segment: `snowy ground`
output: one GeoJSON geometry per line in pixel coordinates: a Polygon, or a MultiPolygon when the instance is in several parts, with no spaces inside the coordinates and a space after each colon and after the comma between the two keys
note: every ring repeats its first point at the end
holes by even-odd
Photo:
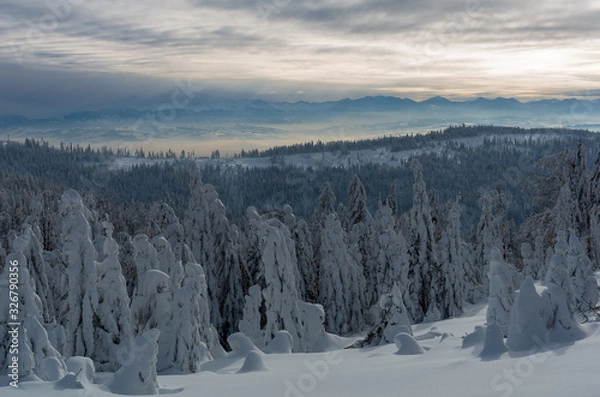
{"type": "MultiPolygon", "coordinates": [[[[393,344],[375,348],[347,349],[315,354],[272,354],[263,356],[266,371],[237,374],[243,363],[243,358],[235,360],[221,359],[209,362],[200,373],[188,375],[163,375],[158,378],[162,394],[178,397],[217,396],[277,396],[290,397],[313,396],[341,397],[358,396],[461,396],[561,396],[600,397],[600,382],[598,375],[600,344],[600,322],[584,324],[588,337],[573,344],[544,348],[525,354],[505,353],[496,360],[485,361],[477,356],[478,347],[462,348],[462,337],[485,322],[486,305],[469,307],[461,318],[413,326],[415,337],[427,352],[422,355],[406,356],[396,355],[397,347],[393,344]],[[443,332],[451,334],[442,337],[443,332]]],[[[86,390],[62,390],[56,387],[54,382],[22,382],[17,393],[10,387],[0,387],[0,396],[46,396],[99,397],[111,395],[98,384],[86,384],[86,390]]],[[[107,377],[97,374],[96,383],[107,377]]]]}

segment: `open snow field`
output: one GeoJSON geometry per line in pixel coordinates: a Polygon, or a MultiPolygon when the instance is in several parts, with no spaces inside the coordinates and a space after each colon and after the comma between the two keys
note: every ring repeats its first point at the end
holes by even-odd
{"type": "MultiPolygon", "coordinates": [[[[329,352],[308,354],[274,354],[262,355],[266,370],[253,372],[256,367],[250,366],[250,372],[237,373],[244,363],[244,358],[222,358],[204,364],[201,373],[186,375],[159,375],[158,380],[162,394],[175,397],[224,396],[281,396],[286,397],[333,396],[442,396],[446,397],[491,396],[558,396],[600,397],[600,382],[598,367],[600,360],[600,321],[582,325],[589,337],[571,344],[540,348],[525,354],[504,353],[497,359],[486,361],[476,356],[482,345],[462,349],[462,336],[473,331],[474,327],[485,323],[486,305],[467,307],[466,314],[459,318],[413,326],[414,335],[426,352],[421,355],[396,355],[397,348],[394,344],[371,348],[334,350],[329,352]]],[[[85,390],[62,389],[52,382],[21,381],[18,391],[5,386],[0,388],[0,396],[31,396],[100,397],[112,395],[100,384],[107,378],[106,374],[96,374],[96,384],[84,383],[85,390]]]]}

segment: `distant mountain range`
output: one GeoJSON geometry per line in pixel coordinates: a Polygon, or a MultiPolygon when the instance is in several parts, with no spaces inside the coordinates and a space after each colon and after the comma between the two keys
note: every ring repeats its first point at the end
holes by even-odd
{"type": "Polygon", "coordinates": [[[149,121],[156,120],[166,124],[173,121],[213,124],[227,122],[248,122],[264,124],[276,124],[303,123],[309,121],[318,122],[342,116],[352,118],[377,117],[377,115],[443,118],[456,118],[462,115],[490,117],[535,118],[557,117],[561,115],[566,118],[581,119],[587,116],[600,117],[600,99],[591,100],[569,99],[551,99],[526,102],[521,102],[513,98],[502,98],[488,99],[481,97],[467,101],[453,101],[441,96],[436,96],[420,102],[409,99],[390,96],[368,96],[363,98],[323,102],[272,102],[259,99],[244,99],[234,100],[218,98],[204,98],[194,102],[183,108],[176,108],[167,103],[155,109],[110,109],[76,112],[52,119],[30,119],[22,115],[9,114],[0,117],[0,127],[18,127],[54,124],[95,122],[116,123],[127,121],[144,120],[149,121]]]}

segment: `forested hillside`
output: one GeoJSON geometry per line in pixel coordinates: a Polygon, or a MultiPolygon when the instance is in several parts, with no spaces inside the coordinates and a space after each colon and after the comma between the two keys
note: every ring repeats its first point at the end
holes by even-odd
{"type": "MultiPolygon", "coordinates": [[[[115,168],[115,152],[67,147],[54,149],[40,142],[6,143],[0,148],[2,190],[0,272],[8,273],[11,263],[19,262],[24,293],[19,294],[30,358],[21,361],[23,372],[49,379],[51,371],[39,364],[50,357],[86,356],[93,360],[97,369],[114,372],[120,366],[118,351],[127,350],[134,337],[159,329],[156,370],[198,372],[200,363],[222,354],[229,337],[239,331],[263,348],[283,330],[289,332],[294,352],[319,351],[328,334],[346,335],[369,332],[357,346],[392,342],[399,330],[416,323],[460,316],[465,305],[489,300],[488,329],[508,338],[509,349],[524,343],[511,316],[516,290],[527,276],[547,282],[548,293],[540,298],[544,309],[542,330],[552,337],[563,326],[562,340],[575,340],[574,315],[588,318],[597,312],[598,290],[593,273],[600,261],[600,138],[592,132],[561,130],[537,131],[462,127],[448,131],[414,139],[419,151],[389,165],[365,163],[343,167],[305,167],[276,164],[256,168],[181,159],[115,168]]],[[[1,324],[0,338],[8,338],[8,325],[1,324]]],[[[356,142],[351,148],[366,151],[356,142]]]]}

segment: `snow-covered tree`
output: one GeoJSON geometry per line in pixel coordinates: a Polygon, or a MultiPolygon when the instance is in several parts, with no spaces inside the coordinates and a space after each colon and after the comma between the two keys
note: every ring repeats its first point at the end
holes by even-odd
{"type": "Polygon", "coordinates": [[[151,242],[155,249],[157,253],[158,269],[165,273],[169,274],[172,266],[176,261],[176,257],[172,250],[172,246],[169,242],[163,235],[158,235],[152,238],[151,242]]]}
{"type": "Polygon", "coordinates": [[[581,329],[574,319],[573,314],[575,307],[574,286],[569,272],[568,257],[569,245],[567,241],[567,232],[563,230],[558,233],[552,256],[549,262],[545,281],[547,289],[541,294],[545,301],[545,306],[544,317],[546,321],[546,327],[548,330],[548,337],[550,341],[563,343],[570,342],[580,339],[585,336],[585,332],[581,329]]]}
{"type": "Polygon", "coordinates": [[[410,291],[411,300],[415,303],[415,312],[410,315],[417,322],[422,321],[428,311],[432,316],[439,310],[434,299],[437,293],[437,288],[445,284],[441,277],[441,272],[438,249],[434,233],[434,227],[432,219],[430,202],[423,177],[421,164],[415,159],[410,163],[414,173],[413,194],[413,206],[410,212],[410,233],[408,238],[409,246],[410,263],[409,267],[410,291]]]}
{"type": "Polygon", "coordinates": [[[148,215],[148,234],[150,238],[160,235],[164,236],[172,247],[176,246],[179,243],[184,241],[184,231],[182,226],[172,207],[165,203],[154,203],[148,215]]]}
{"type": "Polygon", "coordinates": [[[249,207],[246,211],[247,226],[244,236],[242,251],[249,279],[249,283],[253,285],[264,279],[264,268],[261,263],[262,259],[262,248],[264,246],[267,235],[263,220],[262,220],[255,207],[249,207]]]}
{"type": "Polygon", "coordinates": [[[321,240],[321,230],[324,228],[327,217],[331,214],[336,213],[336,197],[331,186],[327,181],[320,187],[317,208],[313,211],[311,228],[313,252],[313,257],[315,261],[316,269],[315,269],[319,274],[320,264],[318,259],[321,240]]]}
{"type": "Polygon", "coordinates": [[[412,323],[410,319],[402,297],[402,292],[397,284],[393,283],[392,288],[380,297],[379,305],[382,311],[381,322],[368,334],[366,338],[358,342],[359,346],[379,345],[394,342],[394,337],[400,332],[406,332],[412,335],[412,331],[411,327],[412,323]]]}
{"type": "Polygon", "coordinates": [[[224,283],[222,288],[227,291],[221,302],[220,310],[223,321],[219,333],[222,341],[227,339],[225,338],[238,330],[238,323],[242,316],[245,292],[249,278],[246,272],[244,261],[241,252],[241,237],[238,229],[236,225],[232,225],[227,235],[228,240],[227,245],[228,249],[225,264],[223,268],[222,278],[224,283]]]}
{"type": "Polygon", "coordinates": [[[313,217],[317,223],[323,224],[325,220],[329,214],[335,213],[336,209],[336,197],[331,186],[327,181],[320,187],[320,193],[318,199],[318,205],[313,217]]]}
{"type": "Polygon", "coordinates": [[[132,323],[135,334],[139,335],[153,328],[165,330],[165,322],[169,317],[171,302],[171,295],[169,287],[169,276],[162,271],[151,269],[138,274],[138,281],[131,304],[132,323]]]}
{"type": "Polygon", "coordinates": [[[474,250],[471,243],[463,240],[460,249],[463,262],[464,275],[463,286],[463,297],[465,301],[472,304],[484,300],[488,292],[483,291],[480,284],[475,284],[481,277],[480,273],[481,269],[476,263],[474,256],[474,250]]]}
{"type": "Polygon", "coordinates": [[[591,178],[590,179],[590,187],[589,191],[590,195],[590,201],[592,205],[600,203],[600,149],[597,153],[591,178]]]}
{"type": "Polygon", "coordinates": [[[574,212],[575,204],[572,199],[572,195],[569,181],[566,181],[564,185],[561,188],[555,205],[552,211],[552,217],[554,221],[554,229],[555,233],[573,228],[575,224],[574,212]]]}
{"type": "Polygon", "coordinates": [[[547,339],[547,320],[545,317],[547,314],[547,303],[545,299],[537,293],[532,277],[527,276],[521,285],[511,310],[506,344],[511,351],[522,351],[529,350],[533,348],[539,348],[545,344],[547,339]]]}
{"type": "Polygon", "coordinates": [[[296,241],[293,237],[292,233],[292,229],[295,222],[295,216],[293,213],[292,208],[288,205],[284,205],[284,221],[286,221],[292,225],[291,227],[277,218],[272,218],[267,220],[266,223],[270,226],[277,228],[282,235],[286,247],[290,257],[291,268],[294,274],[293,275],[295,282],[295,290],[297,295],[297,299],[305,300],[305,292],[306,288],[303,276],[299,268],[298,261],[298,255],[296,249],[296,241]]]}
{"type": "Polygon", "coordinates": [[[600,269],[600,203],[598,203],[593,205],[591,209],[589,214],[590,220],[590,227],[589,248],[590,256],[593,260],[592,264],[594,269],[596,270],[600,269]]]}
{"type": "Polygon", "coordinates": [[[578,235],[587,237],[587,233],[589,229],[588,217],[588,213],[591,206],[591,202],[590,181],[587,169],[587,155],[588,151],[581,141],[580,141],[575,149],[569,150],[568,166],[562,170],[567,174],[573,201],[575,203],[574,214],[575,227],[578,235]]]}
{"type": "Polygon", "coordinates": [[[262,294],[262,290],[260,285],[255,284],[250,287],[245,297],[245,301],[242,318],[239,322],[239,331],[254,341],[254,340],[263,339],[263,334],[262,329],[266,323],[266,317],[264,311],[263,299],[262,294]]]}
{"type": "MultiPolygon", "coordinates": [[[[28,269],[31,279],[35,286],[34,291],[39,298],[41,303],[42,322],[49,322],[54,319],[55,315],[54,303],[50,289],[47,273],[47,267],[43,257],[42,237],[39,227],[35,224],[31,225],[25,222],[21,228],[20,241],[25,243],[21,251],[10,250],[14,252],[22,252],[25,257],[28,269]]],[[[11,241],[9,245],[14,245],[11,241]]]]}
{"type": "Polygon", "coordinates": [[[293,336],[295,345],[299,344],[300,336],[297,329],[298,317],[296,302],[299,298],[298,284],[296,280],[299,275],[295,255],[291,252],[289,233],[286,227],[277,220],[271,219],[268,225],[268,234],[262,257],[266,286],[262,292],[265,304],[267,323],[265,327],[265,344],[269,343],[278,330],[286,330],[293,336]]]}
{"type": "Polygon", "coordinates": [[[226,294],[221,293],[221,288],[224,282],[223,275],[228,253],[230,249],[227,245],[230,239],[228,237],[229,225],[226,215],[226,208],[220,200],[214,187],[209,184],[203,184],[197,166],[192,162],[189,169],[190,181],[190,197],[184,220],[184,226],[187,244],[191,250],[197,262],[203,266],[206,276],[206,282],[208,290],[212,323],[221,331],[223,320],[219,309],[223,304],[222,300],[226,294]]]}
{"type": "Polygon", "coordinates": [[[50,339],[54,346],[61,354],[66,355],[68,351],[66,337],[66,332],[64,326],[58,321],[68,310],[68,302],[67,298],[68,290],[68,280],[66,266],[59,251],[45,251],[43,255],[47,270],[49,290],[49,295],[54,304],[55,311],[53,315],[53,320],[49,323],[45,324],[50,339]]]}
{"type": "Polygon", "coordinates": [[[366,223],[370,220],[371,216],[367,208],[367,197],[365,188],[360,179],[357,175],[353,175],[350,181],[348,192],[347,219],[348,223],[347,227],[347,231],[350,232],[354,225],[361,223],[366,223]]]}
{"type": "Polygon", "coordinates": [[[295,249],[298,267],[302,280],[303,289],[300,294],[300,298],[310,302],[316,302],[318,295],[318,267],[314,260],[314,252],[312,244],[312,235],[306,220],[300,219],[291,226],[290,231],[292,240],[295,242],[295,249]]]}
{"type": "Polygon", "coordinates": [[[439,243],[440,247],[440,255],[442,278],[444,284],[440,293],[436,296],[437,304],[443,318],[456,317],[462,314],[465,268],[463,257],[460,216],[461,212],[460,204],[457,199],[451,206],[448,215],[447,227],[442,233],[442,237],[439,243]]]}
{"type": "Polygon", "coordinates": [[[123,274],[126,281],[128,296],[131,298],[137,285],[137,278],[138,280],[137,270],[135,264],[135,252],[131,236],[123,231],[117,234],[116,240],[120,248],[119,256],[121,263],[123,274]]]}
{"type": "Polygon", "coordinates": [[[575,306],[574,289],[572,280],[570,276],[567,260],[567,254],[569,249],[567,232],[566,230],[562,230],[557,233],[556,242],[554,246],[553,253],[547,266],[547,272],[545,278],[546,285],[553,284],[563,290],[567,298],[568,311],[570,313],[574,312],[575,306]]]}
{"type": "Polygon", "coordinates": [[[590,208],[588,213],[589,217],[589,249],[590,257],[594,262],[594,268],[596,269],[600,268],[600,151],[598,151],[594,166],[593,174],[590,181],[590,208]]]}
{"type": "Polygon", "coordinates": [[[42,313],[43,306],[41,301],[35,290],[35,282],[29,273],[27,260],[23,252],[28,242],[24,235],[14,238],[11,250],[14,251],[7,255],[3,271],[0,275],[3,277],[0,286],[0,290],[3,294],[7,303],[0,311],[1,316],[0,319],[6,322],[16,322],[26,317],[35,317],[38,321],[43,322],[42,313]],[[19,313],[9,312],[9,308],[14,308],[14,306],[8,304],[9,300],[9,275],[16,271],[19,275],[18,294],[12,296],[18,296],[18,301],[15,302],[19,313]],[[14,314],[18,318],[13,318],[14,314]]]}
{"type": "Polygon", "coordinates": [[[579,239],[574,229],[569,230],[567,258],[566,256],[568,270],[572,284],[572,302],[576,310],[585,311],[596,306],[598,299],[598,286],[595,278],[591,261],[587,255],[586,250],[584,246],[579,239]]]}
{"type": "Polygon", "coordinates": [[[202,266],[196,263],[191,263],[187,262],[185,266],[185,277],[182,282],[181,286],[186,287],[188,283],[193,283],[198,281],[198,292],[195,296],[194,310],[195,316],[198,326],[198,331],[202,340],[207,346],[211,352],[219,353],[220,347],[217,331],[210,321],[210,308],[206,283],[206,279],[204,270],[202,266]]]}
{"type": "Polygon", "coordinates": [[[323,305],[326,315],[326,330],[340,334],[347,334],[359,331],[364,327],[363,294],[365,284],[363,272],[360,266],[349,253],[344,238],[343,230],[335,214],[331,213],[326,219],[325,226],[321,231],[321,241],[319,245],[319,254],[318,259],[320,263],[319,290],[319,302],[323,305]]]}
{"type": "Polygon", "coordinates": [[[27,372],[33,373],[41,379],[45,381],[56,381],[62,378],[66,374],[67,370],[63,357],[53,346],[43,325],[33,316],[26,316],[22,323],[22,330],[23,334],[22,339],[23,345],[19,354],[21,362],[29,363],[29,369],[21,368],[20,376],[27,376],[27,372]],[[25,359],[25,355],[30,356],[25,359]]]}
{"type": "Polygon", "coordinates": [[[295,302],[299,312],[299,323],[300,333],[303,337],[300,341],[300,346],[296,347],[298,352],[321,352],[330,349],[332,345],[331,340],[332,336],[325,331],[325,313],[322,305],[318,304],[313,304],[301,301],[295,302]]]}
{"type": "Polygon", "coordinates": [[[218,344],[216,331],[211,325],[204,274],[203,270],[200,265],[192,263],[186,264],[187,274],[182,286],[176,290],[173,296],[169,316],[166,325],[159,338],[159,348],[158,369],[162,371],[168,369],[184,372],[199,372],[201,362],[211,359],[207,343],[211,344],[214,349],[218,344]]]}
{"type": "MultiPolygon", "coordinates": [[[[27,266],[26,259],[22,252],[28,243],[25,237],[15,237],[11,249],[16,251],[7,255],[2,273],[0,273],[0,292],[6,302],[0,309],[0,337],[3,343],[0,344],[0,357],[1,373],[6,373],[10,359],[14,354],[9,353],[10,343],[10,322],[17,322],[28,316],[36,319],[41,320],[41,315],[42,304],[35,292],[35,283],[31,278],[27,266]],[[13,272],[18,272],[19,286],[16,296],[14,290],[9,296],[9,280],[13,272]],[[13,300],[15,296],[19,298],[15,303],[13,300]],[[15,304],[9,306],[9,302],[15,304]]],[[[19,372],[22,376],[26,376],[32,373],[35,366],[35,362],[32,351],[24,348],[19,354],[19,372]]]]}
{"type": "Polygon", "coordinates": [[[173,252],[175,256],[175,259],[183,264],[188,263],[197,263],[196,259],[192,252],[192,251],[186,243],[181,243],[174,247],[173,248],[173,252]]]}
{"type": "Polygon", "coordinates": [[[574,228],[583,241],[587,241],[590,227],[590,215],[593,205],[592,198],[593,194],[590,189],[590,181],[587,170],[587,150],[581,142],[575,148],[569,148],[540,160],[539,164],[549,172],[542,175],[537,182],[538,195],[533,201],[537,204],[547,208],[536,227],[544,237],[544,241],[547,246],[551,245],[558,231],[574,228]]]}
{"type": "Polygon", "coordinates": [[[151,243],[147,235],[143,234],[138,234],[132,239],[133,251],[133,262],[138,276],[149,270],[158,270],[160,266],[159,264],[157,251],[151,243]]]}
{"type": "MultiPolygon", "coordinates": [[[[263,334],[262,346],[268,344],[275,335],[277,331],[286,330],[293,336],[295,346],[299,346],[300,336],[297,329],[298,317],[296,302],[299,297],[297,277],[299,277],[295,254],[287,227],[277,219],[273,219],[263,222],[254,208],[249,208],[247,212],[250,222],[253,226],[252,232],[256,233],[258,262],[254,265],[261,271],[252,272],[254,276],[252,280],[261,290],[261,299],[246,299],[246,307],[252,303],[258,303],[261,320],[258,323],[263,334]]],[[[247,307],[243,316],[250,315],[253,319],[257,313],[255,308],[247,307]]],[[[252,334],[257,331],[240,326],[240,331],[252,334]]],[[[257,322],[246,318],[243,324],[256,326],[257,322]]]]}
{"type": "Polygon", "coordinates": [[[130,301],[118,256],[119,248],[112,236],[114,227],[106,221],[102,224],[105,229],[105,237],[102,249],[104,259],[98,266],[99,270],[98,291],[98,304],[96,313],[95,344],[94,360],[98,369],[105,371],[116,371],[119,366],[117,351],[127,347],[134,335],[131,320],[130,301]]]}
{"type": "Polygon", "coordinates": [[[366,286],[364,294],[364,304],[368,307],[376,306],[379,298],[378,289],[378,263],[379,249],[378,244],[379,234],[376,223],[367,208],[367,197],[365,189],[358,176],[354,175],[351,179],[348,190],[347,222],[348,242],[350,252],[361,265],[364,275],[366,286]]]}
{"type": "Polygon", "coordinates": [[[387,196],[384,204],[391,209],[392,213],[391,215],[395,218],[397,219],[399,215],[398,210],[397,184],[394,180],[390,188],[390,191],[387,196]]]}
{"type": "Polygon", "coordinates": [[[65,327],[68,344],[68,355],[93,356],[95,347],[94,328],[94,318],[98,303],[96,253],[92,241],[91,229],[87,217],[89,211],[84,207],[82,199],[75,190],[66,190],[61,197],[61,211],[62,221],[60,239],[62,247],[62,253],[66,267],[68,281],[67,308],[59,322],[65,327]]]}
{"type": "Polygon", "coordinates": [[[299,299],[306,300],[306,292],[307,288],[304,276],[306,272],[312,272],[312,246],[307,246],[306,242],[310,243],[311,238],[310,234],[304,235],[303,230],[297,236],[297,226],[298,222],[291,206],[285,204],[282,210],[281,220],[285,226],[284,232],[290,252],[296,262],[295,268],[297,272],[295,275],[299,299]],[[305,269],[301,271],[300,259],[302,259],[302,265],[305,269]],[[298,252],[298,248],[302,249],[302,252],[298,252]]]}
{"type": "Polygon", "coordinates": [[[397,284],[402,292],[404,303],[410,306],[409,313],[413,313],[415,309],[409,295],[409,285],[410,281],[408,277],[409,265],[409,261],[407,244],[401,231],[395,232],[395,221],[391,208],[384,204],[377,212],[377,229],[380,233],[378,241],[378,246],[379,250],[377,260],[377,292],[380,296],[388,292],[393,283],[397,284]]]}
{"type": "Polygon", "coordinates": [[[547,327],[549,331],[549,340],[556,342],[570,342],[583,338],[585,334],[573,318],[574,304],[575,300],[573,283],[569,273],[569,268],[567,258],[569,247],[567,241],[567,236],[565,231],[559,231],[553,255],[548,266],[548,271],[546,277],[546,284],[547,288],[541,296],[547,301],[547,308],[545,312],[545,317],[547,321],[547,327]]]}
{"type": "Polygon", "coordinates": [[[514,277],[515,269],[503,260],[502,254],[498,248],[493,247],[490,253],[489,274],[488,272],[490,290],[488,300],[488,307],[486,315],[487,324],[495,324],[499,326],[506,337],[508,330],[510,319],[510,311],[515,299],[514,277]]]}
{"type": "Polygon", "coordinates": [[[476,234],[476,243],[474,255],[476,275],[474,273],[475,279],[469,281],[472,285],[481,287],[481,293],[474,293],[486,297],[490,289],[489,288],[489,278],[485,276],[488,275],[491,251],[495,247],[501,249],[504,256],[507,257],[509,246],[508,228],[506,224],[506,199],[503,193],[490,189],[486,189],[482,194],[479,202],[481,210],[481,214],[476,234]]]}
{"type": "Polygon", "coordinates": [[[157,329],[152,329],[136,337],[133,342],[130,357],[116,373],[104,384],[112,393],[130,395],[157,395],[159,391],[157,380],[157,376],[156,367],[159,348],[157,343],[160,333],[157,329]]]}
{"type": "Polygon", "coordinates": [[[523,274],[526,276],[530,276],[534,279],[539,279],[544,275],[545,265],[545,257],[543,239],[542,235],[538,235],[535,240],[534,247],[532,247],[530,243],[526,242],[522,243],[521,248],[521,254],[523,266],[523,274]]]}

